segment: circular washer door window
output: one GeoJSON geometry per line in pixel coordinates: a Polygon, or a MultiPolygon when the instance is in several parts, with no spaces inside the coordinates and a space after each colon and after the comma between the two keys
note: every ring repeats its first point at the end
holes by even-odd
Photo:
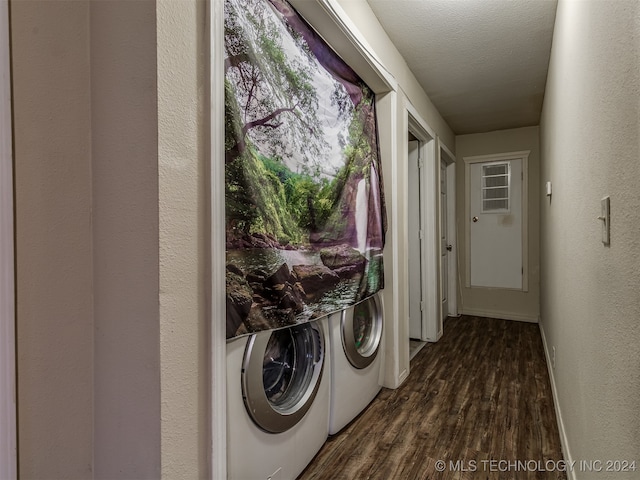
{"type": "Polygon", "coordinates": [[[342,312],[342,337],[343,347],[348,360],[355,367],[359,369],[365,368],[372,363],[377,354],[381,339],[382,333],[382,312],[376,296],[373,296],[357,304],[353,307],[342,312]]]}
{"type": "Polygon", "coordinates": [[[311,406],[320,383],[324,362],[324,337],[318,325],[308,323],[279,330],[260,332],[250,338],[246,346],[242,376],[243,396],[247,410],[256,425],[269,433],[281,433],[291,428],[299,422],[311,406]]]}

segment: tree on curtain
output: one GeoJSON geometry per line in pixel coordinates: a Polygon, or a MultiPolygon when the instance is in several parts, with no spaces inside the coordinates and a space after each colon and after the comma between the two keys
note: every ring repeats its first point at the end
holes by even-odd
{"type": "Polygon", "coordinates": [[[382,288],[382,257],[385,223],[377,141],[374,96],[368,87],[330,48],[287,2],[280,0],[225,0],[225,148],[227,268],[227,336],[231,337],[264,329],[278,328],[314,318],[348,306],[382,288]]]}

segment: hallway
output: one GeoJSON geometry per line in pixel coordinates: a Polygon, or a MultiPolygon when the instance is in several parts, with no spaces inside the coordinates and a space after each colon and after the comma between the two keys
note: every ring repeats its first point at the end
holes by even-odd
{"type": "Polygon", "coordinates": [[[537,472],[528,467],[509,467],[497,461],[534,461],[543,465],[563,460],[551,391],[538,324],[463,316],[446,320],[442,340],[422,349],[412,362],[412,371],[406,382],[396,390],[383,389],[365,412],[340,433],[330,439],[298,480],[327,479],[444,479],[463,478],[504,479],[566,479],[566,473],[557,471],[537,472]],[[441,474],[436,469],[438,460],[444,460],[445,469],[441,474]],[[468,471],[456,470],[456,464],[468,471]]]}
{"type": "MultiPolygon", "coordinates": [[[[525,83],[509,82],[508,67],[527,72],[529,54],[516,55],[515,45],[542,46],[516,29],[499,5],[550,4],[557,0],[482,0],[453,18],[447,5],[463,1],[289,0],[374,94],[387,224],[384,250],[384,354],[380,392],[368,411],[321,447],[301,479],[538,479],[601,480],[605,475],[592,471],[519,473],[484,471],[482,460],[559,460],[574,461],[632,461],[636,470],[608,475],[616,480],[638,480],[640,456],[640,32],[640,0],[558,0],[543,78],[526,77],[539,96],[523,95],[525,83]],[[526,189],[527,205],[521,273],[529,287],[516,290],[472,286],[470,242],[474,215],[467,215],[466,188],[474,158],[530,151],[526,189]],[[415,217],[410,215],[408,132],[424,138],[425,203],[420,213],[423,239],[432,254],[421,259],[423,298],[410,294],[409,267],[419,263],[407,246],[415,217]],[[452,253],[448,300],[456,303],[444,327],[444,336],[409,361],[409,320],[412,299],[433,310],[425,319],[440,321],[434,307],[442,304],[441,257],[452,253]],[[431,22],[440,28],[415,30],[438,41],[406,44],[417,54],[436,52],[439,59],[419,62],[386,32],[381,21],[394,18],[404,35],[414,33],[395,13],[400,2],[433,9],[428,16],[409,8],[412,23],[431,22]],[[455,200],[451,234],[441,240],[441,153],[456,161],[447,167],[447,200],[455,200]],[[455,75],[433,91],[418,76],[430,82],[446,70],[455,75]],[[467,40],[459,57],[435,46],[467,40]],[[499,94],[515,90],[518,98],[499,103],[482,85],[499,94]],[[469,469],[474,459],[478,473],[453,471],[451,464],[469,469]],[[472,34],[481,25],[489,44],[472,34]],[[442,475],[434,472],[437,460],[446,461],[442,475]],[[486,317],[538,322],[534,324],[491,320],[486,317]],[[391,10],[378,18],[372,4],[391,10]],[[498,36],[494,19],[509,29],[498,36]],[[458,127],[461,120],[475,122],[475,128],[458,127]],[[529,121],[517,121],[521,112],[533,115],[529,121]]],[[[4,15],[5,151],[1,161],[0,256],[5,282],[0,287],[0,351],[5,398],[0,407],[0,479],[229,479],[227,429],[252,421],[249,411],[234,419],[227,414],[227,303],[226,262],[227,221],[226,136],[233,122],[227,122],[224,5],[227,0],[0,1],[4,15]]],[[[299,89],[320,119],[324,106],[338,100],[331,91],[299,89]]],[[[292,133],[291,156],[314,153],[310,145],[292,133]]],[[[276,113],[289,105],[292,97],[264,95],[276,113]]],[[[294,84],[319,67],[287,61],[298,70],[294,84]]],[[[270,183],[278,164],[252,155],[273,170],[254,178],[270,183]]],[[[250,314],[254,298],[246,289],[240,299],[250,314]]],[[[288,48],[289,40],[272,53],[275,60],[288,48]]],[[[534,16],[518,17],[537,30],[534,16]]],[[[286,256],[289,238],[277,240],[286,256]]],[[[245,205],[250,217],[254,207],[248,194],[245,205]]],[[[274,28],[268,44],[282,40],[274,28]]],[[[329,149],[343,149],[347,135],[329,149]]],[[[356,200],[359,181],[350,187],[356,200]]]]}

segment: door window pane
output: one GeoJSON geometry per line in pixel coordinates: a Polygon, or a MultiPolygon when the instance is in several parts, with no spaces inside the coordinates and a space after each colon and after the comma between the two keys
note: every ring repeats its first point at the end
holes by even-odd
{"type": "Polygon", "coordinates": [[[510,205],[510,162],[503,162],[483,165],[482,169],[482,213],[504,213],[509,211],[510,205]]]}

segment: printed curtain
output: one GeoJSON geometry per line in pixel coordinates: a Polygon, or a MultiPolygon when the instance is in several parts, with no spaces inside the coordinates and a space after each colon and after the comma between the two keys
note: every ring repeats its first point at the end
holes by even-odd
{"type": "Polygon", "coordinates": [[[285,0],[225,0],[225,154],[226,200],[226,333],[228,339],[257,331],[280,328],[315,319],[350,306],[383,288],[383,250],[386,221],[377,135],[374,93],[285,0]]]}

